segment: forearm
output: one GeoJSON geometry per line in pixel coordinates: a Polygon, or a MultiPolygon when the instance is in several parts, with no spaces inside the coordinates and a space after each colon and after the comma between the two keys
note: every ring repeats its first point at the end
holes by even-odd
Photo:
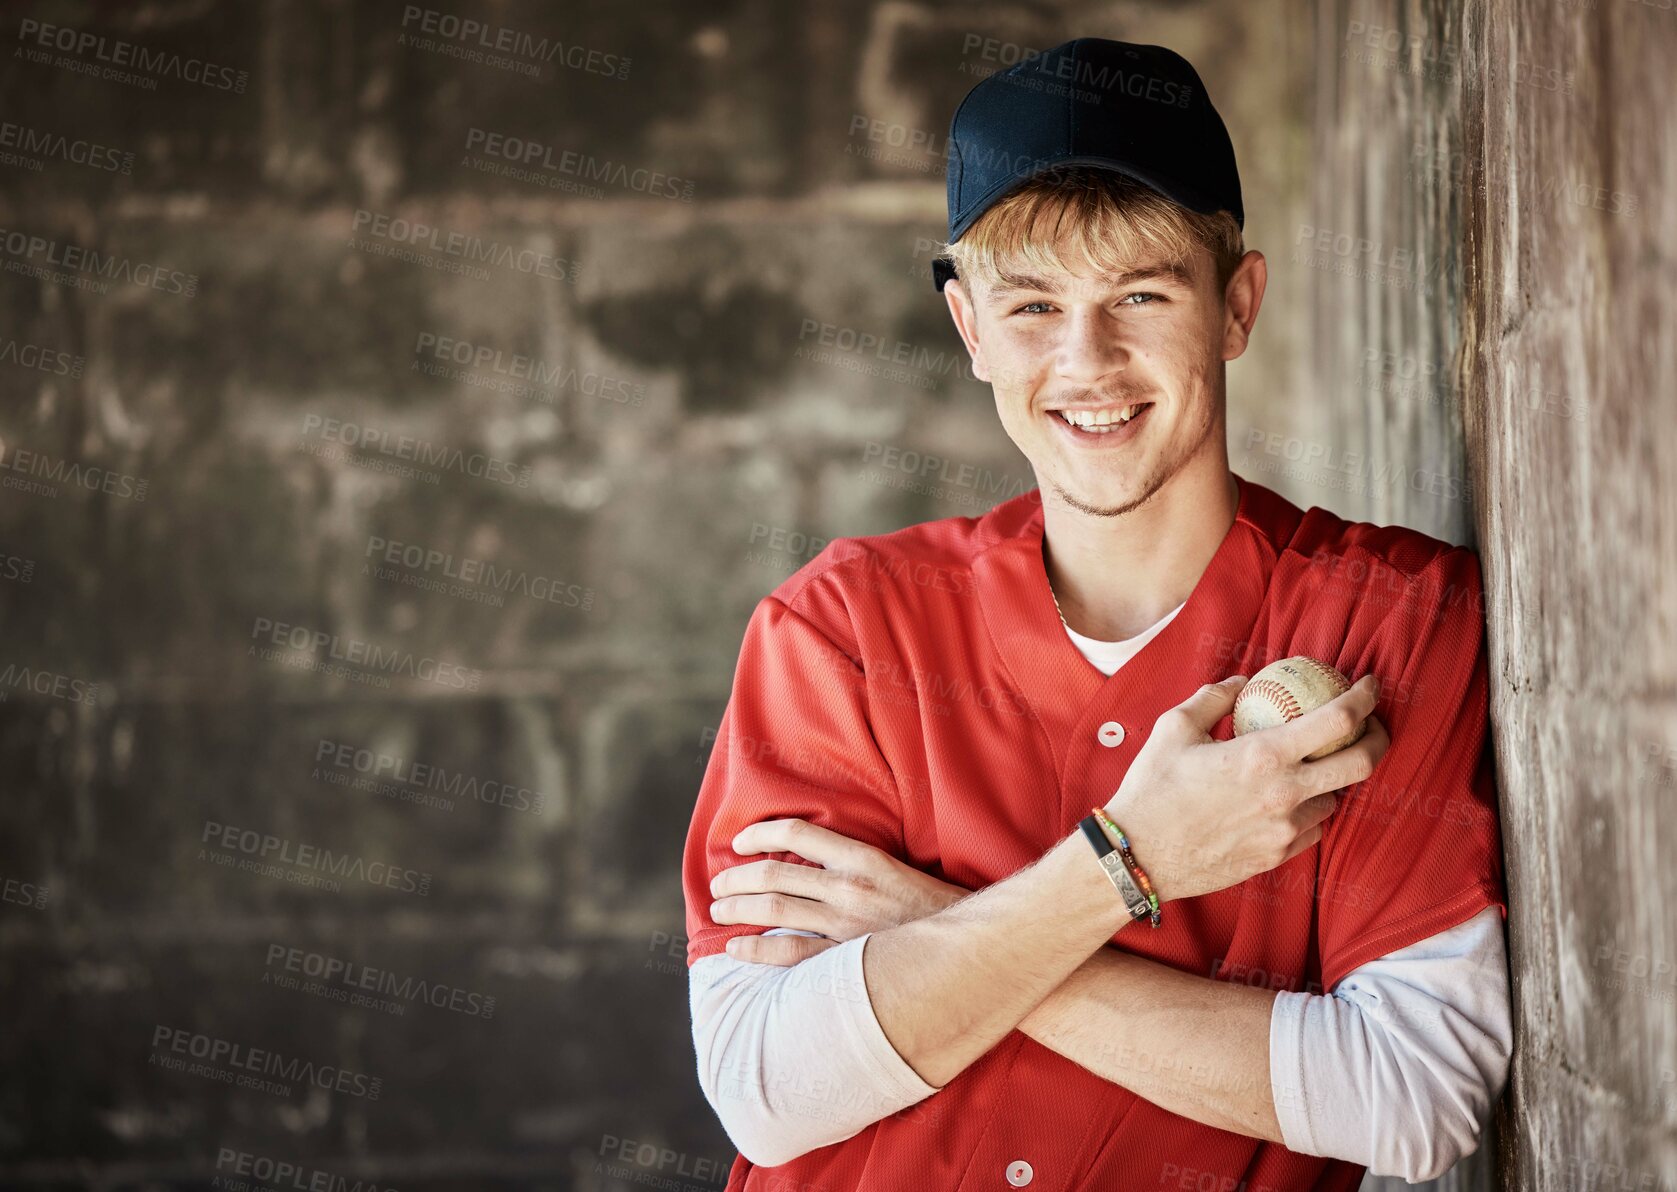
{"type": "Polygon", "coordinates": [[[848,1139],[869,1125],[929,1097],[938,1090],[917,1080],[883,1037],[862,989],[861,951],[871,938],[844,942],[790,968],[738,960],[725,955],[705,957],[689,968],[690,1005],[700,1084],[734,1145],[754,1163],[774,1167],[815,1149],[848,1139]]]}
{"type": "Polygon", "coordinates": [[[895,1049],[925,1082],[941,1087],[988,1051],[1131,919],[1080,830],[1066,837],[1031,866],[935,914],[873,934],[863,955],[865,982],[878,1022],[895,1049]]]}
{"type": "Polygon", "coordinates": [[[1022,1033],[1091,1071],[1172,1112],[1218,1128],[1271,1141],[1284,1142],[1270,1086],[1269,1038],[1275,992],[1198,977],[1112,948],[1101,948],[1035,1007],[1017,1026],[1022,1033]]]}

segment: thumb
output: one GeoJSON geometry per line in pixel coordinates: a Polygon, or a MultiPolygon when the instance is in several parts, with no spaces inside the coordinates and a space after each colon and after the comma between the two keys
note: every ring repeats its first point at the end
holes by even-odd
{"type": "Polygon", "coordinates": [[[1219,682],[1204,685],[1178,707],[1198,730],[1208,735],[1219,720],[1231,712],[1237,696],[1246,684],[1248,676],[1235,674],[1219,682]]]}

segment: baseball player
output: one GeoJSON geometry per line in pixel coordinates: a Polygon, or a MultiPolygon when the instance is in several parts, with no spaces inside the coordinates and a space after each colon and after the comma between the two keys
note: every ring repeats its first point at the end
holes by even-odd
{"type": "Polygon", "coordinates": [[[1224,366],[1244,351],[1265,292],[1265,258],[1242,247],[1243,208],[1231,141],[1193,66],[1164,48],[1084,37],[993,74],[973,87],[951,122],[948,244],[934,277],[1008,434],[1031,464],[1038,486],[976,517],[947,518],[876,536],[837,539],[759,602],[746,627],[731,695],[693,812],[684,861],[691,1004],[700,1084],[740,1153],[726,1187],[844,1190],[1353,1189],[1366,1171],[1426,1180],[1470,1152],[1506,1077],[1511,1041],[1502,918],[1507,914],[1487,741],[1487,679],[1479,568],[1474,553],[1413,531],[1304,510],[1228,468],[1224,366]],[[1343,695],[1280,726],[1234,738],[1229,713],[1247,675],[1294,654],[1318,658],[1357,680],[1343,695]],[[1362,739],[1314,761],[1307,758],[1367,720],[1362,739]]]}

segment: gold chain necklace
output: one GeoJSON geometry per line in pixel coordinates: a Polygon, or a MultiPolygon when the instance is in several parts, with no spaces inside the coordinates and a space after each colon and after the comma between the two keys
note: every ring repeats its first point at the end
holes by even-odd
{"type": "Polygon", "coordinates": [[[1049,588],[1051,598],[1055,605],[1056,609],[1063,626],[1069,630],[1069,626],[1064,617],[1063,612],[1060,608],[1057,597],[1054,590],[1051,578],[1048,577],[1046,555],[1044,552],[1043,557],[1045,579],[1049,588]]]}
{"type": "Polygon", "coordinates": [[[1063,626],[1069,629],[1069,625],[1066,621],[1058,603],[1057,597],[1054,592],[1053,586],[1050,579],[1048,585],[1050,591],[1051,599],[1053,599],[1056,609],[1063,626]]]}

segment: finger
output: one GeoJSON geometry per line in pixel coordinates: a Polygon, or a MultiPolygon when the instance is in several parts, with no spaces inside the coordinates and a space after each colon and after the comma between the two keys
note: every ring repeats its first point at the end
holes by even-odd
{"type": "Polygon", "coordinates": [[[1345,735],[1371,714],[1378,698],[1378,678],[1371,673],[1362,677],[1346,691],[1324,704],[1280,725],[1262,731],[1277,734],[1276,744],[1288,757],[1299,760],[1345,735]]]}
{"type": "Polygon", "coordinates": [[[1332,792],[1315,796],[1296,806],[1288,819],[1296,832],[1302,833],[1323,823],[1333,814],[1337,807],[1340,796],[1332,792]]]}
{"type": "Polygon", "coordinates": [[[832,869],[861,870],[880,850],[798,817],[762,821],[749,825],[738,834],[731,843],[734,851],[746,855],[763,852],[789,851],[832,869]]]}
{"type": "Polygon", "coordinates": [[[1313,846],[1322,838],[1323,828],[1318,825],[1300,834],[1289,847],[1283,858],[1281,864],[1285,864],[1302,852],[1313,846]]]}
{"type": "Polygon", "coordinates": [[[734,958],[751,962],[787,966],[794,965],[836,945],[840,941],[807,936],[746,934],[728,940],[727,953],[734,958]]]}
{"type": "Polygon", "coordinates": [[[801,897],[818,898],[829,890],[838,877],[826,869],[772,859],[766,859],[729,867],[718,872],[710,883],[709,889],[713,899],[730,895],[778,892],[801,897]]]}
{"type": "Polygon", "coordinates": [[[1363,736],[1358,741],[1316,761],[1306,761],[1299,764],[1295,772],[1299,780],[1310,793],[1339,790],[1370,778],[1375,766],[1390,744],[1389,734],[1377,717],[1370,715],[1363,736]]]}
{"type": "Polygon", "coordinates": [[[837,916],[828,905],[819,901],[774,893],[733,895],[711,902],[709,911],[712,921],[718,924],[746,924],[769,927],[784,927],[830,935],[838,929],[837,916]]]}
{"type": "Polygon", "coordinates": [[[1200,735],[1207,735],[1220,719],[1231,712],[1236,698],[1247,681],[1247,675],[1233,675],[1219,682],[1205,684],[1175,708],[1200,735]]]}

